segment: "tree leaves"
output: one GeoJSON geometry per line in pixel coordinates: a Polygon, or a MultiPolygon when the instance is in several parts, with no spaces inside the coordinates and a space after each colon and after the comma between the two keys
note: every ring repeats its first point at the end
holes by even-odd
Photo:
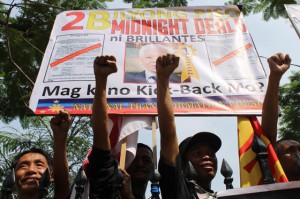
{"type": "Polygon", "coordinates": [[[279,133],[282,138],[291,139],[292,139],[296,140],[300,142],[300,72],[298,71],[299,72],[295,72],[288,78],[290,79],[290,83],[283,85],[285,86],[280,87],[279,94],[279,104],[281,108],[283,116],[280,119],[280,126],[279,133]]]}
{"type": "Polygon", "coordinates": [[[285,9],[284,4],[297,4],[296,0],[275,0],[277,1],[271,0],[231,0],[225,5],[242,5],[243,7],[242,11],[245,16],[252,14],[250,13],[256,14],[262,12],[264,21],[267,21],[271,19],[279,19],[277,18],[282,17],[286,18],[287,16],[285,9]]]}

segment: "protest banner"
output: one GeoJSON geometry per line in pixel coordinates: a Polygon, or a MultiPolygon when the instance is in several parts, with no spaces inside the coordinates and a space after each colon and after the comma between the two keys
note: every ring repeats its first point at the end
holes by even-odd
{"type": "Polygon", "coordinates": [[[300,5],[298,4],[284,4],[285,7],[288,14],[288,16],[298,36],[300,39],[300,5]]]}
{"type": "Polygon", "coordinates": [[[106,10],[89,10],[65,11],[57,16],[33,92],[30,101],[30,107],[36,114],[45,115],[51,115],[61,108],[68,109],[72,115],[91,115],[95,86],[95,81],[93,71],[93,61],[96,56],[105,55],[112,55],[116,57],[117,61],[118,72],[109,76],[107,88],[108,114],[157,115],[156,98],[156,88],[155,77],[150,76],[155,73],[155,61],[157,57],[170,52],[180,57],[179,67],[170,78],[170,90],[176,115],[246,115],[253,114],[260,115],[266,86],[266,75],[259,58],[251,37],[245,25],[242,14],[236,6],[203,6],[196,7],[157,8],[106,10]]]}

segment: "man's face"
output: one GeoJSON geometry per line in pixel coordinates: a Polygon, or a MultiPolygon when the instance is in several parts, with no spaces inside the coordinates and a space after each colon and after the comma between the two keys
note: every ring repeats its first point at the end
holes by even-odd
{"type": "Polygon", "coordinates": [[[20,158],[16,166],[15,171],[16,188],[18,192],[18,193],[33,192],[37,191],[39,187],[39,181],[41,177],[41,176],[49,166],[46,160],[45,156],[39,153],[26,153],[20,158]]]}
{"type": "Polygon", "coordinates": [[[215,153],[211,148],[210,146],[204,143],[202,143],[190,147],[187,152],[187,160],[191,162],[195,169],[199,178],[205,180],[209,182],[213,179],[216,174],[217,170],[217,159],[215,153]]]}
{"type": "Polygon", "coordinates": [[[142,147],[138,147],[137,150],[136,156],[135,158],[127,170],[128,174],[131,176],[131,180],[134,181],[144,183],[148,182],[150,177],[151,172],[153,167],[153,163],[152,154],[147,148],[142,147]]]}
{"type": "Polygon", "coordinates": [[[277,154],[280,162],[284,170],[287,175],[288,179],[291,180],[295,178],[299,180],[300,180],[300,165],[297,164],[297,161],[300,161],[299,159],[300,157],[300,143],[296,141],[292,140],[284,140],[286,141],[282,141],[277,145],[278,149],[277,154]]]}
{"type": "Polygon", "coordinates": [[[143,56],[140,57],[140,62],[141,64],[144,68],[146,70],[153,73],[156,73],[156,62],[158,57],[162,56],[167,54],[167,51],[163,49],[157,48],[152,48],[154,49],[149,49],[149,50],[144,52],[143,56]]]}

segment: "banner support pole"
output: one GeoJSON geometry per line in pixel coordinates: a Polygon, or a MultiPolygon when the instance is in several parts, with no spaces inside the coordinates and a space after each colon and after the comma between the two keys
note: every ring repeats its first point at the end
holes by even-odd
{"type": "Polygon", "coordinates": [[[120,167],[121,169],[125,169],[126,154],[127,142],[127,138],[125,137],[126,138],[122,139],[121,149],[120,158],[120,167]]]}
{"type": "Polygon", "coordinates": [[[153,159],[154,169],[157,169],[157,149],[156,134],[156,123],[155,116],[153,116],[152,119],[152,138],[153,154],[153,159]]]}

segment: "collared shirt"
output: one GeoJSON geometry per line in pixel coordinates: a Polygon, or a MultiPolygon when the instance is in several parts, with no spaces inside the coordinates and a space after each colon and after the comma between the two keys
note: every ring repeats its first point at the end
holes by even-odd
{"type": "Polygon", "coordinates": [[[198,198],[199,199],[215,199],[216,197],[216,193],[214,193],[211,189],[210,192],[208,192],[205,190],[203,188],[193,181],[191,182],[189,182],[193,184],[196,194],[198,198]]]}
{"type": "Polygon", "coordinates": [[[148,71],[146,69],[145,74],[145,76],[148,83],[156,83],[156,74],[148,71]]]}

